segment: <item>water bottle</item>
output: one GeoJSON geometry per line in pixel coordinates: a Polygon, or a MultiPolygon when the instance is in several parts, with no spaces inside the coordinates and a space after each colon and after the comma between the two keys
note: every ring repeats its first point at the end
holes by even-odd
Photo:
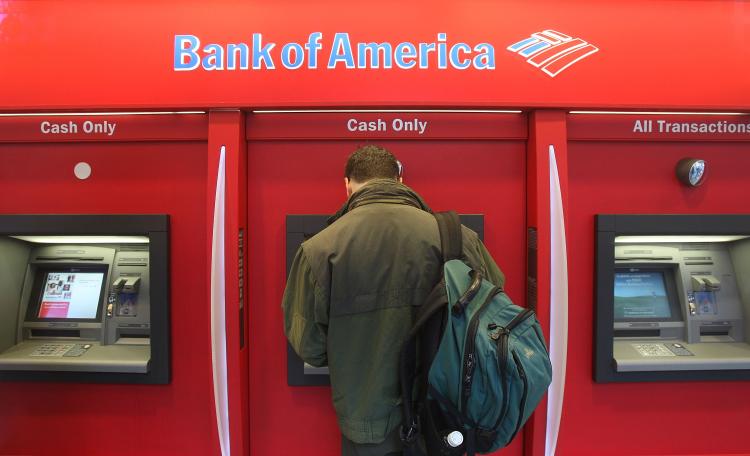
{"type": "Polygon", "coordinates": [[[444,441],[447,446],[452,448],[456,448],[460,446],[463,442],[464,437],[460,431],[453,431],[444,436],[444,441]]]}

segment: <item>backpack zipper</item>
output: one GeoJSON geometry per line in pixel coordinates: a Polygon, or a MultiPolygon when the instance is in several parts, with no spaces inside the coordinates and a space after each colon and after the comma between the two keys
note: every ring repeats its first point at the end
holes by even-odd
{"type": "Polygon", "coordinates": [[[461,406],[460,411],[465,413],[469,395],[470,396],[473,379],[473,372],[476,365],[475,353],[476,335],[480,317],[486,309],[494,296],[503,291],[499,288],[493,288],[483,304],[471,318],[467,332],[463,363],[464,368],[463,370],[461,394],[460,400],[461,406]]]}
{"type": "Polygon", "coordinates": [[[500,370],[499,374],[503,383],[504,394],[503,399],[503,405],[495,427],[499,426],[500,423],[507,413],[507,409],[509,406],[507,399],[507,383],[506,376],[504,371],[506,367],[508,359],[508,343],[511,330],[529,317],[534,313],[532,309],[525,309],[511,320],[506,327],[495,325],[495,329],[499,329],[496,340],[497,347],[498,365],[500,370]]]}
{"type": "Polygon", "coordinates": [[[501,368],[504,369],[507,363],[507,358],[508,354],[507,351],[508,339],[512,330],[513,329],[526,319],[533,314],[533,311],[529,309],[525,309],[515,317],[506,327],[498,326],[500,330],[498,342],[498,354],[501,368]]]}
{"type": "Polygon", "coordinates": [[[512,441],[519,431],[523,421],[523,417],[527,398],[528,388],[528,380],[524,369],[515,351],[512,354],[515,363],[520,377],[523,383],[523,393],[521,398],[519,415],[515,429],[508,442],[512,441]]]}
{"type": "Polygon", "coordinates": [[[505,328],[510,331],[534,313],[534,311],[530,309],[525,309],[517,315],[505,328]]]}
{"type": "Polygon", "coordinates": [[[497,329],[497,331],[489,336],[495,341],[498,361],[498,373],[502,383],[502,391],[503,395],[502,404],[499,415],[493,428],[497,428],[499,426],[507,411],[508,403],[508,388],[506,376],[504,373],[504,366],[500,364],[502,357],[499,355],[507,350],[507,343],[509,332],[506,328],[499,326],[492,322],[488,327],[489,330],[493,331],[497,329]]]}

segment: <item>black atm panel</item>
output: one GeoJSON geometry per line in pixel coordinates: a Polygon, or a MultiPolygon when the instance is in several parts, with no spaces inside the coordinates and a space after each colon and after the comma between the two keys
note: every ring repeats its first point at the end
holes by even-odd
{"type": "MultiPolygon", "coordinates": [[[[327,224],[328,215],[288,215],[286,221],[286,273],[288,277],[295,255],[301,244],[325,228],[327,224]]],[[[327,367],[319,368],[308,365],[301,360],[289,343],[287,343],[287,380],[289,386],[330,386],[330,381],[327,367]]],[[[478,233],[480,239],[484,240],[484,215],[480,214],[460,215],[462,224],[478,233]]]]}

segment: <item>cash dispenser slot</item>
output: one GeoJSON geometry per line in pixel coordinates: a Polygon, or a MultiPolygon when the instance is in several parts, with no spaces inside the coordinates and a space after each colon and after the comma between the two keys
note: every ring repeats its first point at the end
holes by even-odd
{"type": "Polygon", "coordinates": [[[731,324],[727,323],[723,324],[708,324],[699,326],[700,342],[729,342],[733,341],[730,335],[732,328],[731,324]]]}
{"type": "Polygon", "coordinates": [[[660,256],[622,256],[614,258],[618,261],[672,261],[674,258],[667,256],[658,257],[660,256]]]}
{"type": "Polygon", "coordinates": [[[617,338],[629,337],[648,338],[657,338],[660,336],[660,332],[658,329],[652,330],[648,329],[644,329],[626,330],[614,329],[614,337],[617,338]]]}
{"type": "Polygon", "coordinates": [[[126,343],[121,339],[149,339],[150,335],[148,334],[148,330],[144,329],[145,330],[138,330],[128,329],[124,330],[119,328],[118,331],[119,339],[117,343],[126,343]]]}
{"type": "Polygon", "coordinates": [[[104,257],[100,257],[70,256],[39,256],[35,258],[38,261],[43,261],[62,262],[66,261],[83,262],[99,262],[104,261],[104,257]]]}
{"type": "Polygon", "coordinates": [[[728,336],[730,332],[730,328],[719,326],[707,325],[709,326],[700,326],[700,336],[728,336]]]}
{"type": "Polygon", "coordinates": [[[52,337],[59,338],[74,338],[76,339],[81,338],[81,330],[60,330],[38,329],[30,329],[30,338],[48,338],[52,337]]]}

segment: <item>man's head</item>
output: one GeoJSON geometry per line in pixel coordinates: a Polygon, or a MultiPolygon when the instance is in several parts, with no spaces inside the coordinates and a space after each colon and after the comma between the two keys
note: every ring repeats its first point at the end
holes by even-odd
{"type": "Polygon", "coordinates": [[[373,145],[366,145],[358,149],[350,155],[347,161],[345,169],[345,183],[348,197],[372,179],[385,178],[401,181],[401,165],[389,151],[379,146],[373,145]]]}

